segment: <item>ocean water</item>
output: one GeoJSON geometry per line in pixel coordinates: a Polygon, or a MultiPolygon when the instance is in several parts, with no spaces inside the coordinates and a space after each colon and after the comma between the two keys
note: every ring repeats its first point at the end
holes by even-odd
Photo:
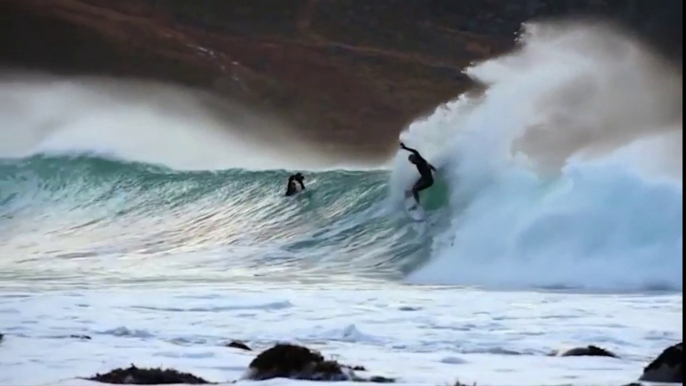
{"type": "MultiPolygon", "coordinates": [[[[381,166],[309,150],[300,139],[291,144],[287,135],[269,141],[237,124],[227,128],[185,99],[154,98],[119,98],[93,80],[4,81],[0,93],[0,301],[0,385],[91,385],[81,378],[127,365],[175,367],[220,383],[240,379],[254,355],[222,346],[231,339],[244,340],[257,351],[281,341],[300,343],[346,363],[366,366],[370,374],[393,377],[405,385],[444,385],[459,381],[484,385],[617,385],[636,381],[645,365],[668,346],[682,340],[683,292],[681,76],[631,39],[596,25],[527,25],[517,51],[470,67],[466,73],[486,86],[484,93],[462,95],[409,126],[399,138],[419,150],[438,168],[442,185],[422,197],[430,207],[426,223],[411,222],[402,210],[402,194],[417,176],[401,150],[381,166]],[[603,346],[622,358],[555,358],[550,352],[591,344],[603,346]],[[307,191],[294,197],[283,197],[286,177],[295,169],[306,174],[307,191]],[[91,340],[75,339],[71,335],[89,335],[91,340]]],[[[273,380],[264,384],[309,384],[301,381],[273,380]]]]}

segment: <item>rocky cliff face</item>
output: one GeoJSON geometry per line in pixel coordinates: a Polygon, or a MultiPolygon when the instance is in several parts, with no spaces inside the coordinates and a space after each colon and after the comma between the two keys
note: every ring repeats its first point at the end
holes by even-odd
{"type": "Polygon", "coordinates": [[[64,74],[98,74],[148,78],[208,89],[255,107],[274,112],[303,130],[303,134],[315,139],[327,139],[350,145],[362,153],[383,146],[395,147],[398,132],[415,117],[454,97],[471,85],[459,70],[474,60],[481,60],[511,48],[521,23],[531,19],[564,16],[603,16],[625,24],[674,59],[682,60],[682,0],[457,0],[381,0],[370,2],[346,0],[291,0],[285,3],[266,0],[116,0],[1,0],[0,5],[0,64],[9,67],[44,70],[64,74]]]}

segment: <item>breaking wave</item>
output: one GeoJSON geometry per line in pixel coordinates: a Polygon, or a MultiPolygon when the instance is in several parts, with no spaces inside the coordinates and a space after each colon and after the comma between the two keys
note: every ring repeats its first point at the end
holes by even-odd
{"type": "MultiPolygon", "coordinates": [[[[681,76],[635,42],[599,26],[528,25],[518,51],[468,68],[468,75],[487,86],[483,94],[463,96],[439,108],[430,117],[413,123],[401,137],[409,146],[418,148],[439,170],[439,180],[448,187],[449,203],[432,211],[423,227],[406,219],[401,208],[402,194],[417,176],[400,150],[387,169],[340,167],[340,161],[303,149],[304,141],[287,142],[289,135],[275,136],[268,146],[261,128],[253,137],[213,120],[178,97],[186,110],[151,110],[149,98],[124,100],[65,82],[50,87],[38,81],[18,96],[5,93],[0,131],[0,273],[0,280],[16,277],[39,280],[193,280],[198,281],[290,278],[371,278],[423,284],[475,285],[495,288],[682,289],[682,170],[681,76]],[[308,189],[297,197],[283,197],[285,178],[294,170],[305,171],[308,189]]],[[[260,121],[244,118],[235,127],[260,121]]],[[[441,192],[430,192],[425,200],[434,200],[441,192]]]]}

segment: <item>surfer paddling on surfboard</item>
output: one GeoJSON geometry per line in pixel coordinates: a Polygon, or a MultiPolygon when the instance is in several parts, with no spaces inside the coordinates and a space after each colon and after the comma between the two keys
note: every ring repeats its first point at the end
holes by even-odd
{"type": "Polygon", "coordinates": [[[421,156],[417,150],[409,148],[403,143],[401,142],[399,147],[412,153],[408,158],[410,162],[416,165],[418,171],[421,177],[416,181],[411,190],[412,191],[406,193],[406,196],[412,195],[419,206],[420,202],[419,197],[419,192],[429,188],[434,184],[434,180],[432,172],[436,172],[436,169],[421,156]]]}

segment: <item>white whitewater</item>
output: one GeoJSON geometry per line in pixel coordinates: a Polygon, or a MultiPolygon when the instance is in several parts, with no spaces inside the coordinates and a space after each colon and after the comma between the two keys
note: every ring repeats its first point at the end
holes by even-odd
{"type": "MultiPolygon", "coordinates": [[[[431,262],[409,277],[411,283],[478,285],[500,288],[552,287],[606,290],[681,289],[683,279],[682,196],[682,102],[681,77],[636,43],[614,32],[598,27],[531,25],[523,36],[519,51],[469,68],[468,75],[488,86],[484,96],[466,96],[442,106],[430,118],[414,123],[402,137],[410,146],[415,146],[435,163],[441,165],[451,182],[453,224],[434,245],[431,262]]],[[[392,182],[396,192],[412,178],[403,152],[399,153],[392,182]]]]}

